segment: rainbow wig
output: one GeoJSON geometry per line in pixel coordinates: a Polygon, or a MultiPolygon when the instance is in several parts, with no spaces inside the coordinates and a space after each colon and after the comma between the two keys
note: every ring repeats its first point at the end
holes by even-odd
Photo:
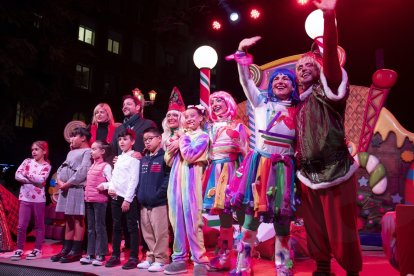
{"type": "Polygon", "coordinates": [[[282,69],[276,69],[272,74],[270,77],[268,84],[268,100],[269,100],[273,102],[277,102],[281,100],[277,97],[277,96],[273,94],[272,83],[275,77],[280,74],[286,75],[291,81],[294,89],[291,95],[290,99],[291,99],[293,103],[295,103],[299,102],[299,97],[297,89],[297,83],[296,74],[292,71],[288,69],[282,69]]]}
{"type": "Polygon", "coordinates": [[[234,119],[236,115],[237,105],[235,101],[231,95],[227,92],[223,91],[217,91],[210,95],[209,106],[209,116],[211,121],[215,122],[219,119],[217,117],[212,110],[210,102],[212,98],[221,98],[225,101],[227,108],[227,110],[225,114],[224,114],[227,119],[232,120],[234,119]]]}

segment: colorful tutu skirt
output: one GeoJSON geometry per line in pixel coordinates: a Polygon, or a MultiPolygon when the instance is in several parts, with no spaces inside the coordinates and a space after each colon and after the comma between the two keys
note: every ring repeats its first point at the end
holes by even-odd
{"type": "Polygon", "coordinates": [[[205,172],[203,182],[204,191],[203,209],[210,211],[210,214],[218,214],[222,212],[230,214],[232,212],[230,203],[231,197],[231,191],[229,188],[229,183],[232,177],[235,173],[238,167],[239,161],[228,158],[217,160],[213,160],[207,168],[205,172]]]}
{"type": "Polygon", "coordinates": [[[247,155],[231,181],[230,182],[231,204],[234,208],[246,207],[246,214],[252,215],[256,217],[263,216],[265,221],[272,221],[276,216],[292,217],[295,210],[294,159],[290,156],[284,156],[277,154],[268,154],[257,150],[253,150],[247,155]]]}

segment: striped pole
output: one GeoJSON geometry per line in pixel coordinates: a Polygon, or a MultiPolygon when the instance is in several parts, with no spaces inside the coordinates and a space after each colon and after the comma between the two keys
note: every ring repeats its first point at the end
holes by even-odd
{"type": "Polygon", "coordinates": [[[210,69],[208,68],[200,68],[200,104],[204,106],[207,110],[209,105],[210,87],[210,69]]]}

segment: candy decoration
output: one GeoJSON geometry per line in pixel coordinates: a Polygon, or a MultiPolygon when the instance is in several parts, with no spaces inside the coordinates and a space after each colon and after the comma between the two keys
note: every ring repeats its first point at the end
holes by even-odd
{"type": "Polygon", "coordinates": [[[373,194],[380,194],[384,193],[387,187],[387,183],[386,172],[384,165],[380,162],[378,158],[366,152],[361,152],[354,156],[355,161],[360,165],[358,166],[365,168],[370,175],[369,178],[369,185],[372,190],[373,194]]]}
{"type": "Polygon", "coordinates": [[[69,142],[70,142],[70,136],[74,129],[78,127],[86,127],[86,124],[82,121],[75,121],[77,120],[69,122],[66,126],[65,126],[63,134],[66,141],[69,142]]]}

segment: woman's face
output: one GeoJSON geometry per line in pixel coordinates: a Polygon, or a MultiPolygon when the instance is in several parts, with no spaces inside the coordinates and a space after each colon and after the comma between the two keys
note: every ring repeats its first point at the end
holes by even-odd
{"type": "Polygon", "coordinates": [[[167,124],[168,128],[173,129],[175,129],[179,127],[179,114],[178,114],[175,112],[168,112],[166,116],[167,120],[167,124]]]}
{"type": "Polygon", "coordinates": [[[97,122],[100,123],[108,122],[109,121],[109,117],[107,112],[106,111],[103,107],[101,107],[97,109],[94,115],[97,122]]]}
{"type": "Polygon", "coordinates": [[[279,74],[273,79],[272,84],[272,86],[273,94],[282,100],[288,100],[291,95],[294,89],[293,83],[292,82],[288,76],[284,74],[279,74]]]}
{"type": "Polygon", "coordinates": [[[225,101],[222,97],[214,97],[210,99],[210,104],[212,112],[219,118],[220,118],[227,112],[228,108],[225,101]]]}
{"type": "Polygon", "coordinates": [[[185,111],[184,115],[186,127],[192,130],[194,130],[198,129],[199,126],[203,119],[195,109],[190,108],[185,111]]]}

